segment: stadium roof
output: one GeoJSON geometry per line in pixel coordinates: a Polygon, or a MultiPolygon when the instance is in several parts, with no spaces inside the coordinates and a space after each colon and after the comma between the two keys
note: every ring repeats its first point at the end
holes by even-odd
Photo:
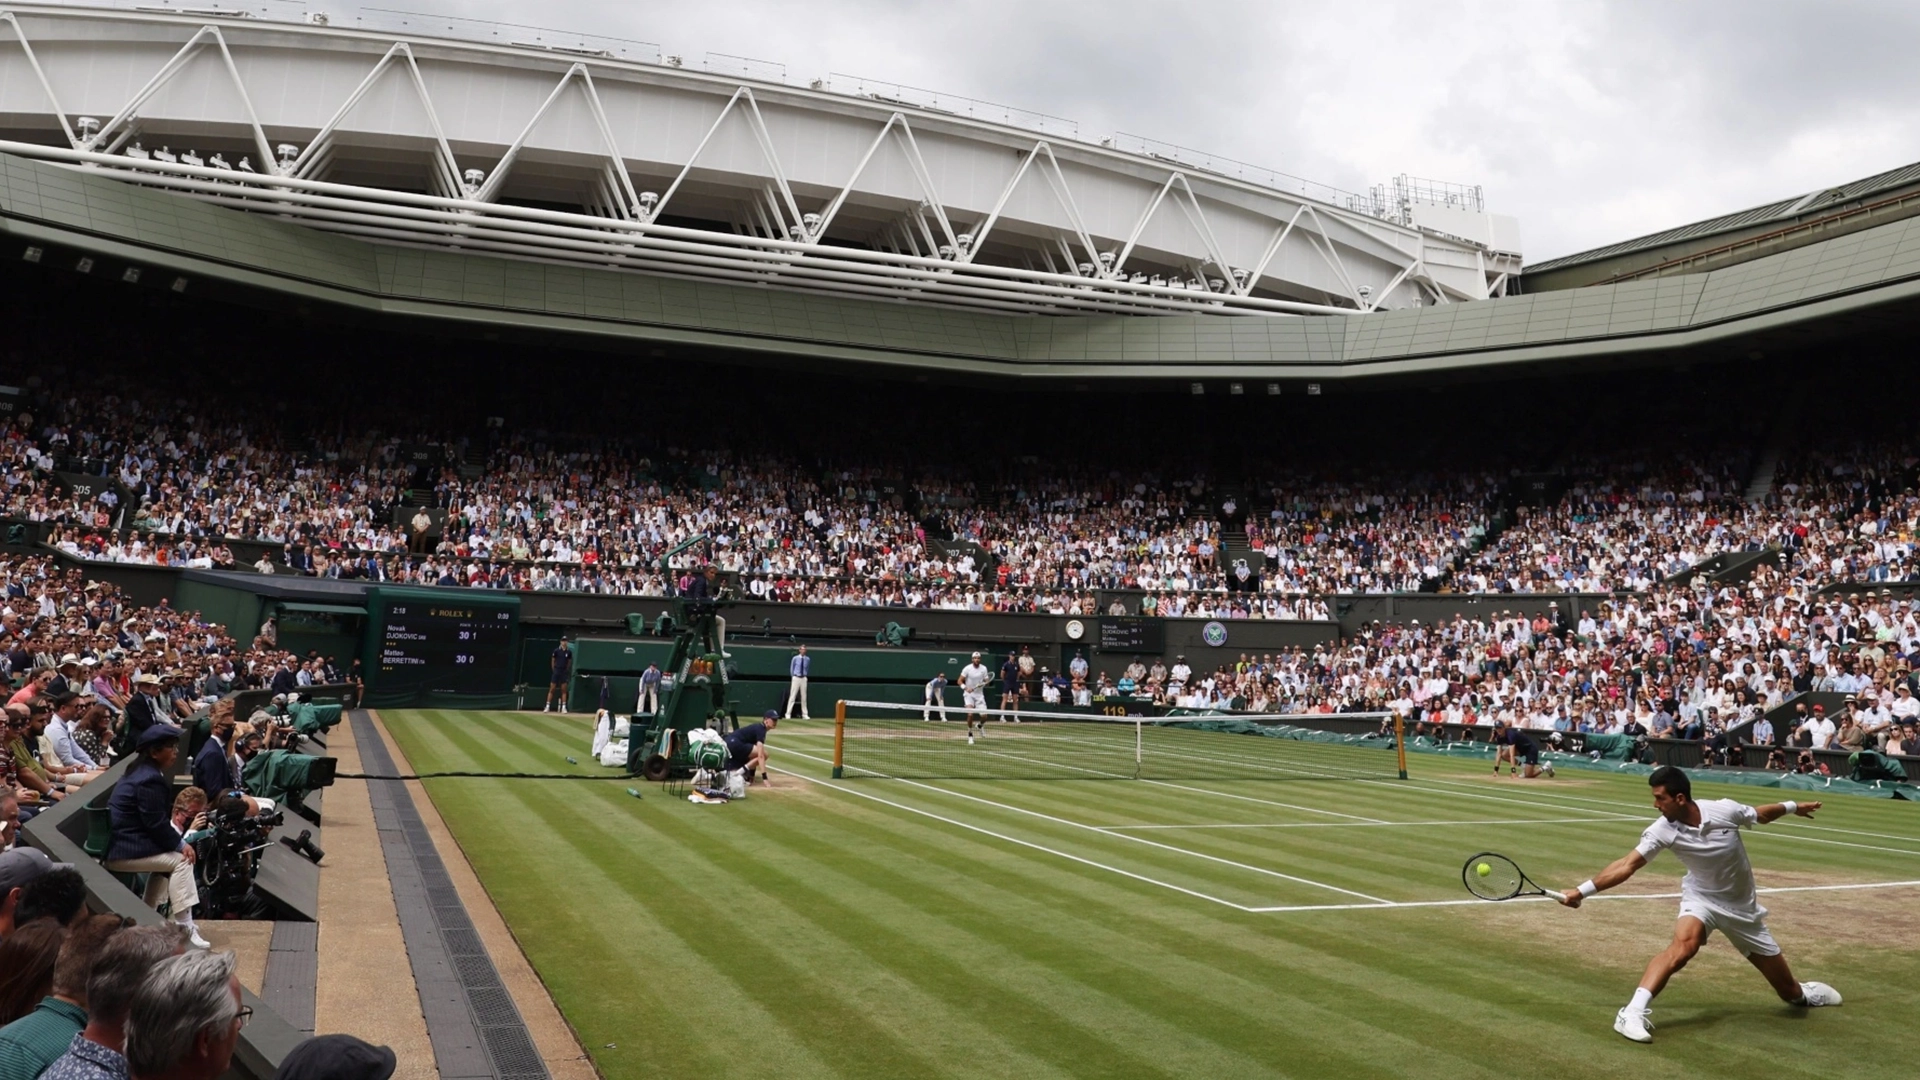
{"type": "Polygon", "coordinates": [[[431,322],[452,332],[531,342],[561,338],[690,359],[702,356],[855,368],[945,379],[1015,377],[1072,386],[1155,383],[1179,389],[1217,379],[1216,389],[1295,392],[1321,380],[1473,378],[1543,364],[1565,368],[1706,361],[1800,351],[1843,338],[1905,342],[1920,325],[1920,213],[1822,234],[1811,243],[1725,266],[1609,284],[1391,312],[1315,317],[1221,316],[1045,316],[954,309],[537,262],[376,242],[325,232],[44,162],[0,154],[0,258],[206,298],[296,308],[318,303],[335,313],[431,322]]]}
{"type": "MultiPolygon", "coordinates": [[[[1523,272],[1531,290],[1573,287],[1641,275],[1664,264],[1708,252],[1740,237],[1762,235],[1871,206],[1899,193],[1920,190],[1920,163],[1914,163],[1847,183],[1819,189],[1742,210],[1526,266],[1523,272]],[[1590,273],[1574,275],[1566,272],[1581,267],[1592,267],[1590,273]]],[[[1763,254],[1780,247],[1754,250],[1753,254],[1763,254]]],[[[1887,220],[1881,215],[1874,224],[1887,220]]]]}

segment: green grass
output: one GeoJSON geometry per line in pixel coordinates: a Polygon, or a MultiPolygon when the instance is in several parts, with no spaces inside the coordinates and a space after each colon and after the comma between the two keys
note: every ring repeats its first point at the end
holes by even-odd
{"type": "MultiPolygon", "coordinates": [[[[1464,899],[1460,863],[1483,848],[1504,851],[1549,887],[1575,883],[1629,849],[1652,815],[1643,778],[1580,771],[1542,782],[1493,781],[1481,765],[1417,756],[1412,781],[827,781],[830,724],[784,725],[774,738],[775,789],[723,807],[625,795],[627,785],[475,778],[427,781],[430,795],[564,1014],[607,1077],[1603,1077],[1665,1072],[1701,1077],[1911,1077],[1912,1055],[1897,1049],[1920,1003],[1920,954],[1910,933],[1920,888],[1829,890],[1825,886],[1920,880],[1920,808],[1906,803],[1836,796],[1813,822],[1785,822],[1748,834],[1761,886],[1819,887],[1762,897],[1796,974],[1836,985],[1848,1003],[1812,1012],[1781,1006],[1758,975],[1718,937],[1655,1003],[1656,1043],[1637,1047],[1611,1032],[1612,1015],[1671,932],[1674,900],[1612,900],[1573,913],[1550,903],[1269,911],[1262,908],[1464,899]],[[1114,829],[1139,825],[1279,827],[1114,829]]],[[[527,713],[409,711],[382,715],[416,770],[588,772],[588,719],[527,713]]],[[[1664,855],[1624,891],[1671,892],[1680,867],[1664,855]]],[[[1700,782],[1698,795],[1766,803],[1777,793],[1700,782]]]]}

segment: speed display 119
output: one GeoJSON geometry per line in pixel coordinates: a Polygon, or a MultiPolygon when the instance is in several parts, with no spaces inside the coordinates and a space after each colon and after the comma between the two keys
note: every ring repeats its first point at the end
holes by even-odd
{"type": "Polygon", "coordinates": [[[410,599],[386,604],[378,643],[377,674],[382,683],[415,683],[436,690],[460,693],[493,693],[510,688],[512,680],[512,650],[516,612],[510,608],[455,602],[421,601],[410,599]]]}

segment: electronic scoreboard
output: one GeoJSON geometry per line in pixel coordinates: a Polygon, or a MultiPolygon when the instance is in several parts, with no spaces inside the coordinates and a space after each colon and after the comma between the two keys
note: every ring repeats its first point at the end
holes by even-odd
{"type": "Polygon", "coordinates": [[[515,680],[519,598],[511,596],[477,596],[466,590],[375,590],[369,597],[370,618],[364,663],[370,688],[385,697],[396,694],[502,694],[511,691],[515,680]]]}
{"type": "Polygon", "coordinates": [[[1147,654],[1157,654],[1164,651],[1165,643],[1164,619],[1154,617],[1121,616],[1099,616],[1096,621],[1097,629],[1096,648],[1102,652],[1117,652],[1147,654]]]}

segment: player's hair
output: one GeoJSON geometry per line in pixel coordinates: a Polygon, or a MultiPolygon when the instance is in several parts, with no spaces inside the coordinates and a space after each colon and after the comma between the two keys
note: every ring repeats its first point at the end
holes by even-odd
{"type": "Polygon", "coordinates": [[[1684,771],[1677,767],[1669,765],[1664,765],[1655,769],[1648,777],[1650,787],[1664,789],[1669,796],[1686,796],[1690,801],[1691,797],[1690,779],[1684,771]]]}

